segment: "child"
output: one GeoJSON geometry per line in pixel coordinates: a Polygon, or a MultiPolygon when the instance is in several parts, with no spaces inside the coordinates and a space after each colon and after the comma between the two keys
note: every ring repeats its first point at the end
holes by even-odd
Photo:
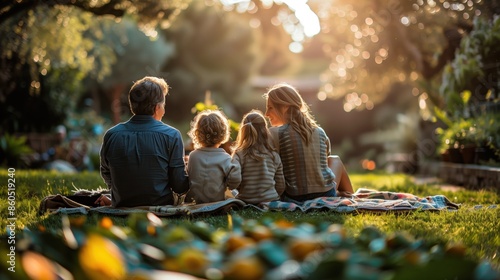
{"type": "Polygon", "coordinates": [[[242,180],[240,185],[237,189],[239,193],[236,198],[243,200],[247,203],[256,204],[275,200],[279,200],[285,188],[285,182],[281,160],[279,154],[272,148],[271,139],[267,124],[262,112],[257,110],[253,110],[247,114],[243,118],[237,138],[236,148],[233,152],[233,157],[241,166],[242,180]]]}
{"type": "Polygon", "coordinates": [[[190,182],[190,190],[185,198],[188,203],[193,200],[197,203],[206,203],[224,200],[226,188],[234,189],[241,183],[241,172],[239,163],[232,160],[231,156],[223,149],[218,147],[229,140],[230,132],[230,128],[228,120],[222,112],[218,110],[205,110],[197,114],[191,124],[191,128],[188,134],[191,138],[194,145],[194,149],[189,155],[187,163],[187,170],[190,182]]]}

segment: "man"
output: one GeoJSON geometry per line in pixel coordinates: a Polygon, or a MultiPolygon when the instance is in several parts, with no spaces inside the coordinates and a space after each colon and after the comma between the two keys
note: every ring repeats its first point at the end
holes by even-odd
{"type": "MultiPolygon", "coordinates": [[[[134,83],[129,92],[129,99],[130,109],[133,115],[127,122],[121,123],[109,129],[105,134],[100,153],[100,168],[101,176],[111,192],[111,205],[115,207],[126,207],[152,205],[170,205],[174,203],[173,193],[186,193],[189,189],[189,183],[185,168],[184,157],[184,147],[180,131],[160,121],[165,113],[165,98],[168,92],[168,85],[163,79],[154,77],[145,77],[134,83]]],[[[109,199],[102,195],[95,203],[101,205],[109,205],[109,199]]]]}

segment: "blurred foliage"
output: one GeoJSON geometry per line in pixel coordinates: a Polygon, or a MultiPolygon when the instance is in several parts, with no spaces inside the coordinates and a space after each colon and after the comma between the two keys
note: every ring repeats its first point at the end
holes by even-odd
{"type": "Polygon", "coordinates": [[[85,110],[81,112],[73,112],[69,115],[67,120],[65,124],[68,131],[77,132],[82,138],[89,139],[102,136],[104,133],[107,127],[111,126],[108,120],[97,114],[92,110],[85,110]]]}
{"type": "MultiPolygon", "coordinates": [[[[83,78],[88,77],[100,81],[111,73],[111,68],[117,59],[112,44],[103,37],[101,21],[109,20],[109,16],[118,21],[127,14],[139,23],[139,27],[151,38],[155,35],[154,30],[157,25],[167,26],[170,22],[185,6],[189,1],[182,0],[174,1],[132,1],[124,0],[102,1],[54,1],[44,2],[24,0],[22,1],[5,1],[0,4],[0,29],[2,33],[0,56],[0,110],[2,118],[2,131],[37,131],[46,132],[56,125],[62,123],[69,112],[73,110],[84,89],[83,78]],[[45,116],[44,122],[36,121],[41,115],[45,116]],[[24,102],[29,106],[22,106],[24,102]]],[[[121,44],[119,40],[114,44],[121,44]]]]}
{"type": "MultiPolygon", "coordinates": [[[[319,95],[331,98],[344,98],[346,111],[369,108],[385,100],[392,86],[396,83],[405,83],[414,87],[412,93],[427,102],[429,107],[434,106],[441,108],[445,105],[439,93],[439,82],[443,68],[454,58],[456,49],[460,47],[461,40],[466,37],[476,23],[474,19],[478,17],[489,20],[496,14],[500,14],[500,1],[469,1],[465,3],[454,1],[399,1],[395,0],[385,1],[381,0],[373,1],[309,1],[308,4],[318,15],[321,25],[321,32],[312,39],[300,35],[300,23],[297,15],[286,9],[287,5],[280,1],[266,1],[265,6],[259,0],[253,0],[249,5],[247,0],[233,5],[237,10],[248,12],[252,18],[279,23],[290,33],[293,40],[304,45],[304,56],[308,58],[320,57],[329,62],[328,69],[321,74],[322,89],[319,95]],[[267,13],[265,18],[260,18],[263,9],[267,13]]],[[[467,63],[475,63],[469,59],[467,63]]]]}
{"type": "MultiPolygon", "coordinates": [[[[188,275],[210,279],[363,279],[423,279],[498,279],[499,273],[488,261],[472,261],[465,257],[467,247],[459,242],[424,241],[402,231],[386,234],[374,226],[364,226],[356,236],[350,236],[342,225],[322,222],[310,223],[293,222],[282,218],[245,219],[235,213],[227,216],[228,228],[216,228],[203,221],[182,225],[165,223],[156,215],[133,215],[126,226],[115,226],[110,217],[102,217],[96,226],[85,225],[86,217],[74,217],[62,216],[62,235],[48,230],[26,231],[16,236],[21,245],[19,256],[21,260],[17,273],[23,280],[37,277],[69,279],[122,279],[129,278],[152,279],[152,274],[162,279],[188,278],[188,275]]],[[[5,276],[8,261],[3,261],[1,276],[5,276]]],[[[4,257],[10,252],[2,245],[1,250],[4,257]]]]}
{"type": "Polygon", "coordinates": [[[0,166],[4,166],[12,168],[26,167],[26,163],[23,161],[23,157],[33,152],[31,148],[26,143],[27,139],[24,135],[19,137],[9,134],[4,134],[0,136],[0,166]]]}
{"type": "Polygon", "coordinates": [[[487,113],[475,117],[455,119],[451,124],[451,125],[445,128],[439,128],[435,131],[439,137],[440,143],[438,153],[442,154],[449,148],[461,149],[468,146],[481,148],[485,148],[489,155],[489,157],[494,163],[500,159],[500,125],[498,120],[500,120],[500,113],[487,113]]]}
{"type": "Polygon", "coordinates": [[[463,39],[455,57],[453,61],[447,65],[443,74],[440,93],[446,104],[445,113],[450,120],[454,120],[461,117],[467,117],[484,114],[488,106],[500,104],[500,68],[498,59],[500,55],[500,51],[498,47],[500,44],[500,14],[491,19],[485,19],[477,17],[474,21],[474,28],[469,35],[463,39]]]}
{"type": "Polygon", "coordinates": [[[7,35],[1,38],[0,68],[4,69],[2,79],[5,83],[0,86],[0,102],[3,128],[8,131],[50,131],[52,127],[61,123],[76,107],[83,94],[89,95],[108,107],[96,107],[97,111],[111,112],[114,123],[123,119],[121,115],[129,115],[124,95],[133,81],[147,75],[166,77],[172,89],[168,99],[172,109],[167,111],[167,117],[175,122],[187,121],[187,116],[177,112],[186,112],[205,90],[212,90],[216,99],[229,115],[237,115],[233,104],[238,103],[238,97],[248,92],[248,79],[254,71],[258,48],[253,44],[256,36],[245,20],[223,10],[220,3],[206,7],[201,1],[193,2],[188,11],[182,12],[190,1],[116,1],[107,2],[96,1],[90,6],[84,1],[62,2],[55,6],[50,3],[40,6],[29,1],[3,5],[10,6],[0,12],[1,29],[7,35]],[[38,115],[47,116],[42,123],[38,115]],[[28,107],[20,105],[28,99],[28,107]],[[20,9],[18,13],[8,11],[20,9]],[[175,55],[175,61],[168,60],[175,55]],[[33,22],[43,22],[39,26],[33,22]],[[177,18],[180,23],[174,24],[177,18]]]}
{"type": "MultiPolygon", "coordinates": [[[[478,24],[476,18],[490,20],[500,13],[500,1],[468,1],[464,3],[456,1],[356,1],[308,1],[308,5],[317,13],[321,24],[321,32],[312,38],[297,36],[300,32],[298,16],[293,11],[287,10],[287,3],[279,1],[266,1],[266,8],[259,0],[253,0],[250,5],[245,1],[233,5],[234,9],[245,12],[254,20],[261,20],[264,29],[264,22],[278,23],[291,34],[292,41],[301,42],[304,47],[303,58],[308,60],[321,59],[326,62],[327,68],[319,77],[321,84],[320,92],[311,94],[311,98],[322,100],[324,98],[341,99],[344,104],[342,109],[347,112],[366,109],[372,110],[377,106],[384,107],[392,113],[378,111],[372,120],[388,117],[389,123],[380,122],[374,123],[367,129],[382,130],[392,141],[401,137],[401,142],[393,145],[394,149],[413,151],[418,140],[419,119],[412,120],[412,125],[402,132],[386,126],[398,126],[396,114],[409,114],[413,117],[419,117],[412,112],[401,112],[395,108],[389,108],[394,100],[393,89],[399,85],[404,89],[399,92],[400,96],[411,95],[415,106],[420,106],[420,116],[424,121],[435,120],[436,112],[434,108],[446,109],[448,105],[439,91],[443,70],[454,58],[455,54],[461,43],[478,24]],[[258,15],[267,13],[265,18],[258,15]]],[[[329,111],[315,111],[319,119],[326,119],[322,123],[326,130],[336,126],[329,121],[334,115],[334,110],[328,110],[326,105],[322,108],[329,111]]],[[[432,132],[427,132],[423,139],[433,139],[432,132]]],[[[490,63],[493,72],[499,69],[496,63],[490,63]]],[[[361,126],[367,123],[366,119],[355,122],[361,126]]],[[[337,127],[330,135],[337,135],[341,133],[337,127]]],[[[460,98],[460,92],[454,92],[452,98],[460,98]]],[[[353,129],[344,125],[339,129],[346,130],[353,129]]],[[[474,64],[474,59],[468,58],[467,63],[474,64]]],[[[490,61],[498,61],[492,57],[490,61]]]]}
{"type": "Polygon", "coordinates": [[[4,131],[29,132],[33,131],[46,132],[56,125],[63,122],[68,111],[72,110],[83,89],[81,82],[84,77],[91,72],[102,76],[109,72],[109,63],[101,68],[97,67],[93,56],[88,56],[88,52],[92,45],[92,41],[83,37],[82,33],[92,25],[91,15],[79,12],[78,10],[65,7],[58,9],[50,9],[45,6],[38,9],[26,11],[26,15],[9,18],[1,24],[0,29],[8,36],[3,36],[0,40],[2,47],[0,54],[0,67],[2,71],[0,91],[0,110],[3,120],[1,124],[4,131]]]}
{"type": "MultiPolygon", "coordinates": [[[[205,98],[203,102],[198,102],[191,108],[191,112],[194,114],[207,110],[220,110],[224,112],[225,115],[225,113],[220,107],[215,104],[214,104],[212,99],[211,98],[211,94],[208,90],[205,94],[205,98]]],[[[231,129],[231,133],[230,140],[231,140],[235,141],[240,128],[240,122],[234,120],[228,117],[228,121],[231,129]]]]}
{"type": "Polygon", "coordinates": [[[214,102],[222,108],[229,117],[234,117],[238,115],[233,104],[237,104],[240,97],[250,92],[249,79],[255,72],[255,62],[259,54],[256,34],[250,27],[247,20],[235,14],[224,11],[219,3],[207,6],[201,1],[195,1],[172,23],[171,27],[163,31],[167,40],[173,42],[175,46],[175,54],[161,70],[168,75],[168,81],[171,88],[167,101],[166,117],[175,121],[186,120],[186,116],[184,112],[188,112],[195,103],[204,98],[204,94],[207,90],[211,92],[214,102]]]}
{"type": "MultiPolygon", "coordinates": [[[[473,25],[473,19],[479,15],[487,19],[500,12],[500,1],[469,1],[465,4],[445,1],[359,1],[355,3],[351,1],[318,1],[310,4],[318,13],[324,27],[318,37],[322,40],[324,53],[331,61],[330,68],[320,77],[324,83],[322,90],[329,96],[339,98],[354,93],[358,96],[366,95],[363,102],[359,105],[353,102],[352,108],[362,108],[384,100],[387,92],[394,83],[408,83],[415,87],[415,95],[425,95],[429,105],[444,106],[435,87],[435,80],[439,78],[443,68],[453,58],[462,38],[467,36],[473,25]]],[[[346,98],[345,103],[352,101],[346,98]]]]}
{"type": "Polygon", "coordinates": [[[441,144],[439,149],[439,153],[444,153],[445,149],[453,148],[458,149],[467,144],[475,143],[475,139],[476,129],[475,123],[471,119],[465,120],[466,119],[461,119],[454,122],[451,126],[446,129],[438,128],[437,132],[441,140],[441,144]]]}
{"type": "MultiPolygon", "coordinates": [[[[294,75],[307,65],[302,61],[301,56],[290,51],[289,44],[293,41],[292,37],[304,38],[302,27],[295,16],[293,10],[285,3],[281,1],[255,1],[249,0],[234,4],[225,4],[223,9],[229,12],[238,14],[238,17],[244,18],[247,23],[255,30],[257,37],[256,46],[259,51],[256,66],[258,75],[267,76],[279,76],[294,75]]],[[[316,74],[318,72],[306,72],[307,76],[312,73],[316,74]]],[[[315,64],[315,66],[321,65],[321,62],[315,64]]],[[[218,1],[223,3],[228,1],[218,1]]]]}
{"type": "Polygon", "coordinates": [[[499,112],[500,100],[500,70],[498,59],[500,53],[497,47],[500,43],[500,16],[496,15],[492,19],[474,18],[474,28],[467,37],[463,39],[454,59],[445,68],[442,78],[442,83],[439,92],[446,104],[442,110],[436,109],[436,116],[443,121],[445,127],[437,130],[441,140],[441,145],[439,152],[443,153],[446,148],[462,148],[468,145],[486,148],[494,162],[500,158],[500,127],[496,124],[500,118],[499,112]]]}
{"type": "Polygon", "coordinates": [[[145,76],[165,76],[160,71],[161,66],[172,57],[174,48],[172,42],[167,42],[162,33],[158,33],[153,37],[147,35],[138,28],[137,23],[131,17],[127,16],[118,21],[110,19],[101,18],[96,22],[99,25],[98,32],[92,34],[95,46],[93,51],[100,52],[99,57],[115,57],[114,62],[111,66],[110,73],[103,79],[96,79],[92,76],[87,76],[84,82],[86,88],[85,93],[86,98],[91,98],[94,105],[91,107],[101,114],[111,119],[114,123],[126,120],[131,116],[127,96],[126,94],[133,82],[138,80],[145,76]],[[103,50],[97,46],[108,46],[103,50]],[[109,54],[104,52],[108,50],[109,54]]]}

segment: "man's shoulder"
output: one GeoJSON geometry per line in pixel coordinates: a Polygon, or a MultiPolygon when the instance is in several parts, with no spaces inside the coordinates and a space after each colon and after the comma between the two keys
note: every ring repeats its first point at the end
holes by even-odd
{"type": "Polygon", "coordinates": [[[110,128],[106,131],[106,134],[110,134],[124,130],[125,130],[125,128],[124,123],[119,123],[115,125],[110,128]]]}
{"type": "Polygon", "coordinates": [[[139,125],[133,124],[129,124],[129,122],[124,122],[117,124],[106,131],[106,133],[108,136],[112,134],[120,133],[137,132],[141,131],[150,133],[151,132],[163,134],[169,136],[181,137],[180,131],[176,128],[164,123],[160,121],[156,121],[155,123],[151,124],[151,123],[138,126],[139,125]]]}
{"type": "Polygon", "coordinates": [[[154,129],[154,131],[159,132],[164,134],[173,135],[180,135],[180,131],[176,128],[170,125],[164,123],[160,121],[159,121],[155,124],[154,129]]]}

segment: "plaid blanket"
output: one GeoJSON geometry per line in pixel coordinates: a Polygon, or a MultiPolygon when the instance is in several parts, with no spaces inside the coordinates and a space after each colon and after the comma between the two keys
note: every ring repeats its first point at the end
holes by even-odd
{"type": "Polygon", "coordinates": [[[321,197],[306,201],[301,204],[277,201],[262,203],[256,207],[264,211],[274,210],[287,211],[295,211],[299,210],[305,212],[314,209],[326,209],[341,213],[362,212],[378,212],[428,210],[432,211],[449,210],[457,210],[461,205],[452,202],[446,197],[442,195],[429,196],[420,198],[412,194],[406,193],[379,191],[362,188],[357,190],[355,194],[351,197],[321,197]]]}
{"type": "Polygon", "coordinates": [[[186,204],[178,206],[147,206],[124,208],[125,207],[116,208],[108,206],[98,207],[90,207],[75,203],[66,197],[59,195],[46,197],[42,213],[48,211],[53,214],[61,213],[66,214],[83,214],[96,213],[125,216],[133,213],[150,212],[160,216],[179,216],[203,214],[223,214],[233,210],[237,210],[245,208],[253,208],[262,211],[306,211],[322,209],[339,213],[382,212],[405,212],[418,210],[435,211],[447,210],[450,211],[457,210],[461,205],[452,202],[443,195],[438,195],[423,197],[418,197],[412,194],[371,190],[367,189],[358,189],[354,195],[350,198],[342,197],[322,197],[306,201],[301,204],[279,201],[267,202],[256,205],[247,204],[241,200],[232,198],[217,202],[201,204],[186,204]],[[56,198],[58,203],[54,203],[56,198]],[[50,203],[46,203],[48,198],[50,203]]]}
{"type": "Polygon", "coordinates": [[[231,198],[225,200],[211,203],[197,204],[186,204],[178,206],[167,205],[165,206],[143,206],[126,208],[126,207],[115,208],[110,206],[98,207],[89,209],[90,212],[95,212],[112,215],[128,215],[132,213],[149,212],[156,214],[158,216],[181,216],[186,215],[209,214],[223,214],[233,210],[239,210],[246,206],[246,203],[240,200],[231,198]]]}

